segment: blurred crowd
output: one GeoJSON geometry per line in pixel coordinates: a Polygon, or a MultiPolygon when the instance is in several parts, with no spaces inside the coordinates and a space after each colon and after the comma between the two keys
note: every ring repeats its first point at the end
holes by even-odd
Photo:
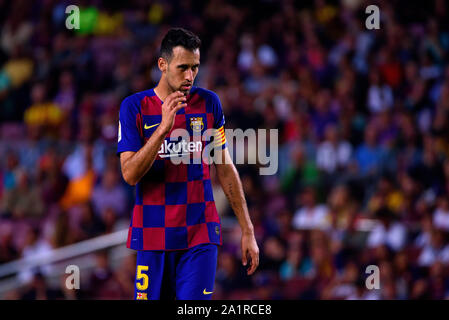
{"type": "MultiPolygon", "coordinates": [[[[279,130],[279,169],[275,175],[261,176],[256,165],[238,165],[261,254],[259,270],[250,278],[241,263],[239,226],[218,184],[214,183],[217,207],[223,220],[224,243],[219,252],[214,299],[449,299],[449,286],[449,36],[448,4],[444,0],[420,1],[418,7],[406,0],[380,1],[350,0],[270,1],[154,1],[134,0],[114,3],[103,1],[0,1],[0,163],[0,264],[126,228],[133,202],[133,190],[121,178],[116,146],[119,104],[126,96],[155,86],[159,78],[157,63],[159,42],[170,27],[182,26],[198,34],[202,41],[201,66],[195,85],[215,91],[221,99],[228,128],[263,128],[279,130]],[[65,29],[65,7],[73,3],[81,7],[81,30],[65,29]],[[380,9],[380,30],[365,29],[365,7],[375,3],[380,9]],[[368,290],[366,267],[372,265],[380,267],[380,289],[368,290]]],[[[25,271],[18,275],[26,287],[8,295],[14,299],[131,299],[134,289],[135,255],[125,258],[117,269],[111,267],[107,250],[96,254],[96,265],[87,283],[78,291],[47,285],[45,268],[37,272],[25,271]]]]}

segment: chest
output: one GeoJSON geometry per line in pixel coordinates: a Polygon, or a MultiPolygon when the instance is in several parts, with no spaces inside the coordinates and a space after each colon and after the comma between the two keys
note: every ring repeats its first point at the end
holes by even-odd
{"type": "MultiPolygon", "coordinates": [[[[214,125],[214,116],[212,112],[209,112],[205,102],[197,99],[191,99],[187,101],[187,106],[179,110],[175,116],[173,128],[172,129],[167,136],[167,138],[174,135],[177,137],[181,136],[188,137],[200,136],[204,135],[207,129],[213,129],[214,125]]],[[[155,131],[162,121],[162,111],[161,104],[153,99],[147,102],[147,104],[142,106],[141,111],[141,134],[144,141],[148,140],[155,131]]]]}

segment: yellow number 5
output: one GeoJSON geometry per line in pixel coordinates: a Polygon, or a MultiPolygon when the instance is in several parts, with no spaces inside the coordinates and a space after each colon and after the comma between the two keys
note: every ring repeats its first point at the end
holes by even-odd
{"type": "Polygon", "coordinates": [[[137,267],[137,271],[136,280],[138,280],[142,279],[142,283],[136,282],[136,285],[137,289],[142,291],[147,289],[148,288],[149,280],[148,275],[144,273],[141,272],[144,271],[148,271],[148,266],[138,265],[137,267]]]}

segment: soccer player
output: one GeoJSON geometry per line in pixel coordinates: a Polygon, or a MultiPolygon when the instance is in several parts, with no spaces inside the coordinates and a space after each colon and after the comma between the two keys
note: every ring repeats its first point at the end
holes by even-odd
{"type": "Polygon", "coordinates": [[[134,298],[139,300],[154,299],[209,300],[212,295],[217,263],[217,247],[222,244],[221,223],[214,203],[208,163],[194,160],[202,157],[201,153],[209,143],[213,143],[214,152],[218,152],[221,159],[221,164],[214,163],[218,179],[238,219],[242,232],[241,245],[243,266],[249,264],[247,275],[253,274],[259,263],[259,252],[239,176],[227,149],[223,126],[225,122],[220,101],[215,92],[193,86],[200,64],[200,39],[190,31],[180,28],[173,28],[168,31],[162,41],[158,66],[161,71],[161,77],[156,87],[132,95],[124,99],[120,107],[118,145],[122,175],[127,183],[136,187],[136,198],[127,239],[127,247],[137,250],[137,261],[134,298]],[[207,129],[214,130],[213,139],[194,139],[199,135],[203,135],[207,129]],[[178,128],[187,133],[176,140],[170,139],[172,132],[178,128]],[[187,156],[189,161],[177,162],[172,159],[187,156]]]}

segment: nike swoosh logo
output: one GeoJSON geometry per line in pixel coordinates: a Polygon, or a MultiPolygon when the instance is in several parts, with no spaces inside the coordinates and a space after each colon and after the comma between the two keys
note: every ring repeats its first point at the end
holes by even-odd
{"type": "Polygon", "coordinates": [[[144,126],[144,129],[149,129],[156,126],[160,124],[161,123],[159,123],[149,126],[148,127],[146,123],[144,126]]]}
{"type": "Polygon", "coordinates": [[[204,289],[203,292],[204,295],[212,294],[213,292],[214,291],[209,292],[205,290],[207,289],[204,289]]]}

